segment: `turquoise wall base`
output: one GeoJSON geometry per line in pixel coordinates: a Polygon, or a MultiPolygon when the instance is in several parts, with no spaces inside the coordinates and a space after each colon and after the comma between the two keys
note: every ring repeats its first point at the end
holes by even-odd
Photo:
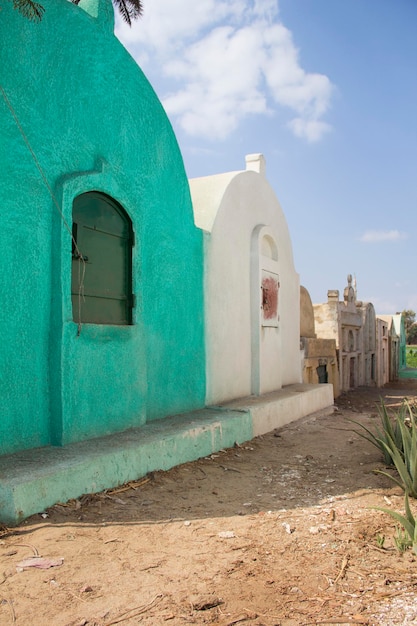
{"type": "Polygon", "coordinates": [[[417,379],[417,369],[415,368],[406,368],[399,371],[399,378],[402,379],[417,379]]]}
{"type": "Polygon", "coordinates": [[[0,459],[0,521],[8,525],[15,525],[27,517],[59,502],[64,502],[86,493],[99,492],[139,478],[154,470],[167,470],[177,465],[206,456],[219,449],[232,446],[237,442],[248,440],[252,437],[251,413],[228,410],[214,410],[206,409],[188,415],[162,419],[122,433],[62,447],[47,447],[18,453],[0,459]]]}
{"type": "Polygon", "coordinates": [[[47,447],[24,451],[11,455],[0,457],[0,521],[10,526],[15,525],[31,515],[41,512],[58,502],[64,502],[87,493],[99,492],[142,477],[152,471],[163,470],[209,455],[217,451],[251,439],[255,436],[274,429],[319,410],[333,410],[333,385],[299,385],[289,386],[279,391],[257,398],[253,397],[234,402],[232,406],[212,407],[147,423],[143,426],[109,436],[71,444],[61,447],[47,447]]]}

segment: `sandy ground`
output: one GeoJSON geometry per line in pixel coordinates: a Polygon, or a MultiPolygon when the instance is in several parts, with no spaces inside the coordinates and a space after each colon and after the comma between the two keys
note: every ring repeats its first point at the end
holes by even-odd
{"type": "MultiPolygon", "coordinates": [[[[394,543],[395,523],[389,516],[370,507],[379,506],[403,511],[403,493],[387,478],[373,471],[384,468],[379,452],[354,432],[348,418],[357,419],[372,429],[377,422],[376,402],[382,394],[388,404],[397,406],[404,395],[417,401],[417,379],[379,390],[360,389],[339,398],[334,415],[313,415],[245,444],[165,472],[158,472],[118,489],[58,505],[12,529],[3,528],[0,538],[0,625],[66,626],[157,625],[177,626],[186,624],[292,626],[315,624],[363,624],[383,626],[417,623],[417,559],[410,550],[400,554],[394,543]],[[44,570],[32,567],[34,563],[54,566],[44,570]]],[[[413,512],[417,512],[417,503],[412,501],[413,512]]]]}

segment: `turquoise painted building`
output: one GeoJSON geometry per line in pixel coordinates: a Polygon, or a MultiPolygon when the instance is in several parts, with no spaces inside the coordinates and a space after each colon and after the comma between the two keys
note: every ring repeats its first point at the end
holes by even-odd
{"type": "Polygon", "coordinates": [[[408,372],[405,371],[407,367],[406,358],[406,340],[405,321],[404,317],[402,313],[398,313],[392,316],[392,325],[397,339],[398,347],[398,374],[399,378],[408,378],[408,372]]]}
{"type": "Polygon", "coordinates": [[[42,0],[45,10],[41,23],[31,23],[14,10],[10,2],[2,2],[0,17],[0,189],[2,218],[0,276],[1,311],[0,316],[0,395],[1,401],[0,454],[82,441],[143,425],[149,421],[204,407],[205,392],[202,235],[194,224],[188,184],[176,138],[160,102],[141,70],[113,34],[114,20],[111,0],[82,0],[78,7],[65,0],[42,0]]]}

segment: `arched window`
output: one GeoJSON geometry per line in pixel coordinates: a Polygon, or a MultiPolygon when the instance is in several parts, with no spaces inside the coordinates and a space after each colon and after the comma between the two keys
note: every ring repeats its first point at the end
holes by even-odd
{"type": "Polygon", "coordinates": [[[125,325],[132,324],[133,295],[132,290],[132,256],[133,232],[131,220],[120,205],[106,195],[96,192],[89,192],[76,197],[73,203],[73,238],[72,265],[72,301],[73,319],[78,323],[125,325]]]}

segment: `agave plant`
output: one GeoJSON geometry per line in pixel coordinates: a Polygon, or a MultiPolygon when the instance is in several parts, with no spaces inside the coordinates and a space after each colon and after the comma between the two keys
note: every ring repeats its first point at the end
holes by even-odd
{"type": "Polygon", "coordinates": [[[376,509],[384,512],[391,516],[395,520],[401,524],[404,528],[409,538],[414,553],[417,555],[417,518],[413,516],[409,503],[407,492],[405,495],[405,516],[398,513],[389,509],[379,507],[375,507],[376,509]]]}
{"type": "Polygon", "coordinates": [[[397,477],[381,470],[376,470],[396,482],[410,497],[417,498],[417,421],[415,411],[405,399],[394,419],[394,424],[390,419],[385,405],[381,400],[381,407],[379,411],[381,419],[381,428],[377,428],[376,434],[358,422],[351,420],[366,432],[354,431],[366,439],[383,452],[385,464],[394,465],[398,473],[397,477]]]}
{"type": "Polygon", "coordinates": [[[354,420],[348,420],[360,427],[362,431],[353,430],[355,433],[367,440],[380,450],[383,455],[385,464],[388,465],[395,465],[392,456],[386,446],[390,446],[392,441],[398,450],[402,451],[402,437],[401,433],[400,422],[405,423],[407,414],[405,400],[400,408],[398,414],[394,414],[394,420],[391,419],[386,406],[382,398],[380,399],[381,405],[377,407],[381,423],[380,428],[377,425],[374,433],[362,424],[354,420]]]}
{"type": "Polygon", "coordinates": [[[405,419],[398,421],[399,428],[401,433],[401,447],[397,446],[396,442],[388,435],[382,443],[385,448],[390,455],[399,475],[399,479],[385,472],[381,471],[379,472],[389,477],[395,482],[409,495],[414,498],[417,498],[417,422],[416,417],[409,404],[405,400],[405,404],[408,409],[407,421],[410,425],[406,423],[405,419]]]}

